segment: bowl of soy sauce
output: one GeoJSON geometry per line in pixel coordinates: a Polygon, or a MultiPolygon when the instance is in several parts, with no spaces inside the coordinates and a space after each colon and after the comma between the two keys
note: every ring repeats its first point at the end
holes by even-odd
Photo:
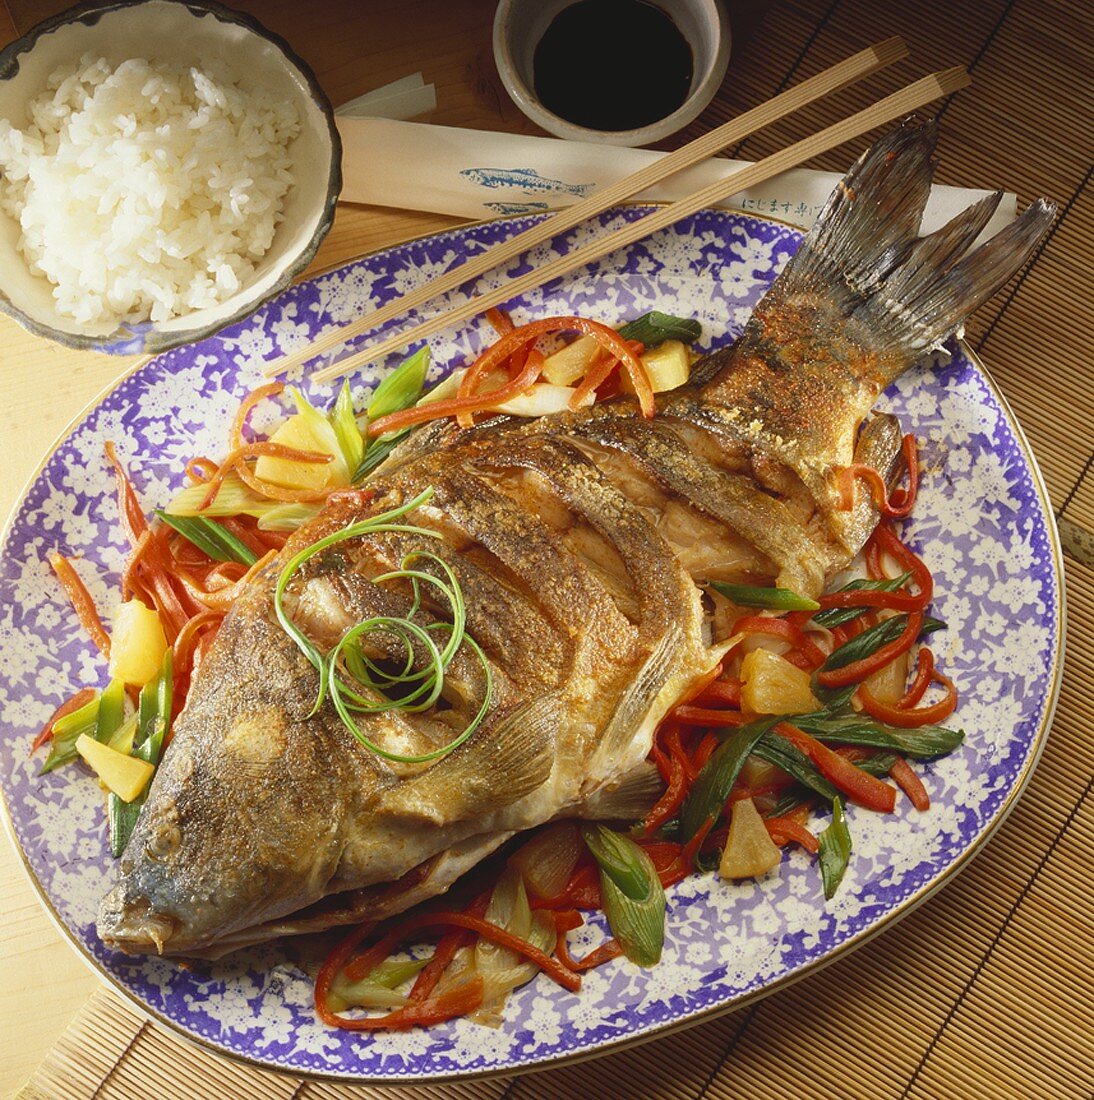
{"type": "Polygon", "coordinates": [[[558,137],[624,146],[638,146],[654,142],[688,125],[708,104],[725,76],[730,50],[729,22],[718,0],[501,0],[496,11],[493,34],[494,53],[501,78],[514,102],[531,120],[558,137]]]}

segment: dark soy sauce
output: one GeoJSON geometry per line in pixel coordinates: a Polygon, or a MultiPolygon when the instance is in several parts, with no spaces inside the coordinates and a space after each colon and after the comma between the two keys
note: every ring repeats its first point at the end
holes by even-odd
{"type": "Polygon", "coordinates": [[[567,121],[593,130],[616,131],[635,129],[661,120],[679,108],[688,97],[693,71],[691,46],[669,16],[659,8],[642,0],[579,0],[556,15],[535,49],[533,64],[535,92],[544,107],[567,121]]]}

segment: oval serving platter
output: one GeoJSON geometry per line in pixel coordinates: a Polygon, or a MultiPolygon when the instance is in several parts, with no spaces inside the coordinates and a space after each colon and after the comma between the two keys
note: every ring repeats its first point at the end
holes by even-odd
{"type": "MultiPolygon", "coordinates": [[[[300,953],[276,945],[185,969],[170,960],[130,958],[105,949],[94,934],[96,908],[113,878],[100,789],[78,765],[38,778],[42,757],[28,758],[28,744],[54,708],[78,687],[104,679],[102,663],[79,627],[44,558],[51,547],[83,557],[78,568],[101,609],[113,605],[126,549],[102,443],[113,439],[148,511],[168,501],[190,456],[224,454],[228,424],[240,399],[261,380],[261,363],[302,346],[328,325],[344,323],[531,224],[534,218],[512,218],[470,226],[391,248],[295,286],[250,318],[220,335],[145,362],[93,404],[44,462],[15,509],[0,552],[0,777],[12,834],[33,883],[57,924],[100,976],[154,1017],[225,1054],[287,1071],[377,1082],[437,1080],[522,1070],[600,1053],[744,1004],[828,963],[905,914],[969,861],[1010,810],[1028,779],[1047,735],[1061,675],[1063,600],[1059,546],[1045,489],[1020,429],[984,370],[962,344],[953,343],[893,385],[880,402],[920,437],[923,472],[919,502],[905,531],[936,575],[935,610],[950,626],[931,643],[962,694],[955,721],[968,732],[961,749],[923,769],[932,809],[918,814],[903,799],[894,816],[849,809],[855,852],[836,898],[825,903],[816,862],[797,849],[786,852],[779,873],[754,883],[728,885],[710,874],[690,878],[670,891],[666,950],[660,966],[643,971],[620,959],[587,974],[580,994],[567,993],[542,976],[510,997],[500,1029],[458,1020],[428,1030],[372,1035],[330,1031],[314,1017],[311,976],[295,961],[300,953]]],[[[724,211],[706,211],[511,304],[515,321],[574,312],[617,323],[653,308],[702,320],[707,349],[731,340],[802,237],[796,228],[724,211]]],[[[468,358],[490,334],[474,324],[434,339],[432,381],[468,358]]],[[[626,206],[536,251],[521,266],[539,263],[643,211],[626,206]]],[[[357,407],[392,362],[352,378],[357,407]]],[[[329,404],[333,389],[310,394],[329,404]]],[[[514,271],[483,278],[482,287],[514,271]]]]}

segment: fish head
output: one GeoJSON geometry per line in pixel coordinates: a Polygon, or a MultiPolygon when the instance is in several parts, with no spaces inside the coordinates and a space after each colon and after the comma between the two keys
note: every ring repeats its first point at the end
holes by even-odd
{"type": "Polygon", "coordinates": [[[201,687],[191,692],[120,863],[117,884],[103,902],[98,919],[99,935],[108,946],[131,953],[188,954],[227,934],[302,908],[322,896],[337,868],[343,847],[342,826],[349,802],[366,784],[347,773],[343,740],[327,718],[309,715],[316,681],[280,640],[263,608],[241,606],[201,671],[201,687]]]}

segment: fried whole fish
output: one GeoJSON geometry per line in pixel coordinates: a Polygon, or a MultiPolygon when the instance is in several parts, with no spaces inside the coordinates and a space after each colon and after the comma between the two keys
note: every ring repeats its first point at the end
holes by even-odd
{"type": "MultiPolygon", "coordinates": [[[[930,186],[935,127],[908,122],[886,135],[853,167],[736,342],[699,362],[687,387],[660,397],[656,419],[644,421],[630,398],[529,422],[497,417],[464,431],[446,423],[419,429],[390,457],[364,492],[342,496],[299,533],[236,602],[197,676],[97,924],[103,942],[126,951],[213,956],[268,939],[396,913],[446,888],[514,833],[560,816],[637,817],[658,792],[645,761],[655,726],[687,689],[716,664],[729,612],[701,587],[710,580],[779,585],[813,597],[860,549],[878,519],[867,492],[843,511],[838,472],[852,462],[866,463],[888,479],[896,467],[901,434],[894,418],[869,414],[882,388],[948,335],[1019,268],[1050,226],[1055,211],[1040,201],[986,244],[969,252],[1001,196],[980,202],[928,237],[916,237],[930,186]],[[434,496],[405,519],[440,536],[393,530],[344,541],[311,558],[291,580],[285,602],[294,622],[324,651],[367,616],[407,614],[410,594],[372,579],[398,567],[408,553],[428,548],[450,566],[465,596],[468,632],[484,652],[494,681],[487,717],[467,741],[430,764],[392,763],[361,745],[327,703],[312,714],[318,674],[274,616],[274,587],[285,562],[298,550],[371,514],[412,500],[428,486],[434,496]]],[[[424,713],[393,711],[361,718],[370,739],[392,753],[419,755],[447,744],[476,714],[487,692],[485,669],[464,642],[445,676],[443,699],[424,713]]]]}

